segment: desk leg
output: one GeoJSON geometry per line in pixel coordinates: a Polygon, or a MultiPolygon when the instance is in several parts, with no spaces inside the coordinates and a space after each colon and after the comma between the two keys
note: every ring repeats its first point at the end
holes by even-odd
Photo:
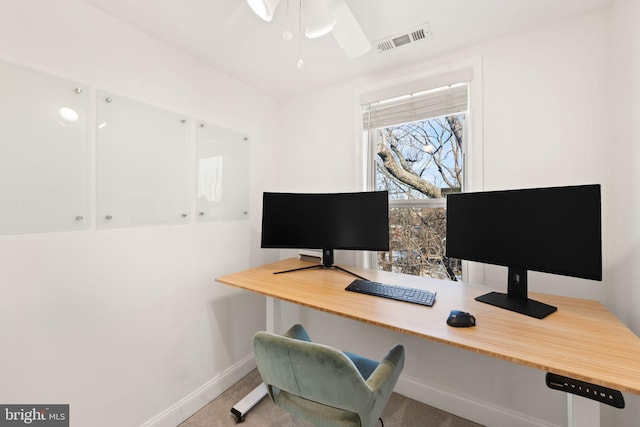
{"type": "MultiPolygon", "coordinates": [[[[262,383],[232,407],[231,411],[236,417],[236,423],[242,422],[248,412],[268,394],[266,384],[262,383]]],[[[271,297],[266,297],[266,330],[272,333],[276,333],[280,328],[281,312],[280,301],[271,297]]]]}
{"type": "Polygon", "coordinates": [[[586,398],[574,395],[567,393],[568,417],[568,427],[600,427],[600,403],[586,398]]]}
{"type": "Polygon", "coordinates": [[[280,300],[270,297],[266,297],[266,328],[267,332],[276,333],[280,333],[281,315],[281,304],[280,300]]]}

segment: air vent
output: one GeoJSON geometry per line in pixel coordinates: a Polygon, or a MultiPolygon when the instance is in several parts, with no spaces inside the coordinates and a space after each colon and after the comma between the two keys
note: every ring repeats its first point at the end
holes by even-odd
{"type": "Polygon", "coordinates": [[[390,51],[400,47],[418,42],[426,39],[432,36],[429,24],[428,22],[412,29],[405,33],[402,33],[387,37],[374,42],[375,47],[376,46],[379,53],[390,51]]]}

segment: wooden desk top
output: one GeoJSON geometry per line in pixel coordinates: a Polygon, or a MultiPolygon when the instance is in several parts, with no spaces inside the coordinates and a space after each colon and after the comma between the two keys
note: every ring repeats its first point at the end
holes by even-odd
{"type": "Polygon", "coordinates": [[[530,298],[559,307],[558,311],[541,320],[475,301],[475,297],[490,291],[486,287],[351,267],[346,268],[370,280],[437,291],[437,300],[432,308],[349,292],[344,289],[355,277],[333,269],[315,269],[276,275],[275,272],[314,264],[293,258],[217,278],[219,282],[330,313],[411,335],[461,348],[500,359],[623,391],[640,395],[640,339],[601,304],[595,301],[543,294],[530,294],[530,298]],[[451,309],[458,309],[470,312],[477,318],[477,326],[470,328],[452,328],[445,323],[451,309]]]}

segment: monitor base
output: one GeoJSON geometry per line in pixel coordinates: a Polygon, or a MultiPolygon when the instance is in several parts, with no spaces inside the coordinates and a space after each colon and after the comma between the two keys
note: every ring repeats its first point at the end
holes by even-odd
{"type": "Polygon", "coordinates": [[[530,299],[523,301],[511,298],[509,298],[507,294],[495,292],[490,292],[490,293],[476,297],[475,300],[502,308],[519,313],[540,319],[544,318],[556,311],[557,311],[557,307],[545,304],[541,302],[530,299]]]}
{"type": "Polygon", "coordinates": [[[298,271],[312,269],[316,269],[320,268],[325,269],[335,269],[346,273],[356,277],[363,280],[369,280],[357,274],[350,271],[339,266],[335,265],[326,266],[322,264],[317,264],[319,265],[315,265],[287,270],[275,272],[272,274],[280,274],[298,271]]]}

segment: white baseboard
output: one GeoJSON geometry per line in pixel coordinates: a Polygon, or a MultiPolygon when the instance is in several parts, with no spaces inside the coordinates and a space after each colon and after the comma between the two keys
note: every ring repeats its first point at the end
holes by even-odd
{"type": "Polygon", "coordinates": [[[561,427],[543,420],[483,401],[474,397],[451,392],[428,384],[413,377],[401,375],[394,391],[404,396],[455,415],[487,426],[498,427],[561,427]]]}
{"type": "Polygon", "coordinates": [[[196,412],[221,394],[253,370],[256,366],[255,360],[252,353],[215,377],[208,381],[200,387],[176,403],[152,418],[141,425],[141,427],[175,427],[184,421],[196,412]]]}
{"type": "MultiPolygon", "coordinates": [[[[395,392],[412,399],[421,402],[466,419],[485,425],[495,427],[559,427],[559,426],[503,407],[497,406],[474,397],[448,391],[431,385],[413,377],[401,375],[395,388],[395,392]]],[[[184,421],[253,370],[256,366],[252,353],[250,354],[197,389],[176,403],[144,423],[140,427],[175,427],[184,421]]]]}

